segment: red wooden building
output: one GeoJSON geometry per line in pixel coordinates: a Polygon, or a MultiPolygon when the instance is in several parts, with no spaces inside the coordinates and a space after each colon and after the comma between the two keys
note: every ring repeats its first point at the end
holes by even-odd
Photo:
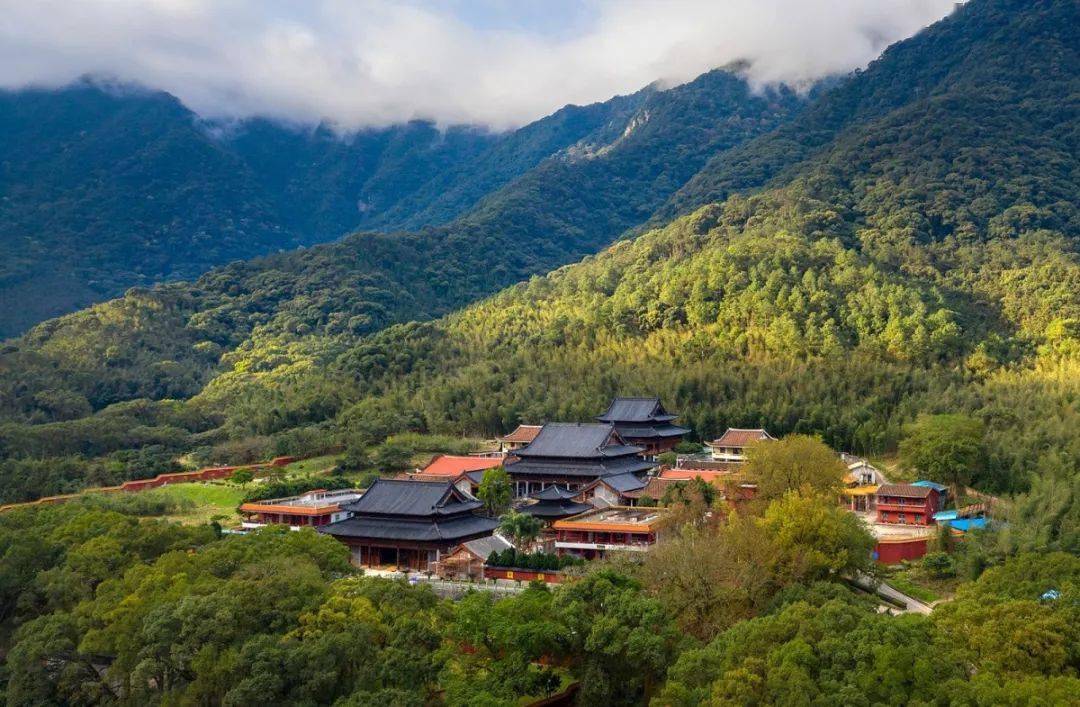
{"type": "Polygon", "coordinates": [[[942,502],[941,494],[933,488],[911,484],[881,484],[875,495],[875,502],[878,523],[909,525],[933,525],[933,514],[941,510],[942,502]]]}

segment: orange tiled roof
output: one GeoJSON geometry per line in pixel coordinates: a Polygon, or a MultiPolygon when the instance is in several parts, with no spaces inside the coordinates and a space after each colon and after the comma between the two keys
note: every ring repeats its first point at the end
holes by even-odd
{"type": "Polygon", "coordinates": [[[744,447],[754,442],[765,440],[775,440],[765,429],[750,429],[728,428],[722,436],[711,443],[711,446],[737,448],[744,447]]]}
{"type": "Polygon", "coordinates": [[[316,516],[334,513],[340,511],[339,503],[331,502],[318,506],[303,506],[284,504],[249,502],[241,505],[238,511],[249,513],[276,513],[307,516],[316,516]]]}
{"type": "Polygon", "coordinates": [[[466,472],[484,470],[500,466],[504,463],[504,456],[487,457],[440,455],[432,460],[420,473],[431,476],[450,477],[456,477],[466,472]]]}
{"type": "Polygon", "coordinates": [[[532,442],[542,429],[542,425],[519,425],[516,429],[504,436],[497,439],[500,441],[514,443],[527,443],[532,442]]]}
{"type": "Polygon", "coordinates": [[[695,478],[700,478],[701,480],[711,484],[722,480],[729,479],[733,476],[734,472],[727,470],[699,469],[689,468],[674,468],[662,470],[659,476],[664,479],[669,479],[673,481],[684,480],[689,480],[695,478]]]}

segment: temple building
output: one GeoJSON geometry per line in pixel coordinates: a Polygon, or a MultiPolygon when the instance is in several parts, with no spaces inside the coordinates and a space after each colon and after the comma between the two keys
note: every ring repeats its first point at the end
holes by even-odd
{"type": "Polygon", "coordinates": [[[746,461],[746,450],[752,444],[764,441],[773,441],[777,440],[764,429],[750,429],[728,428],[722,436],[705,445],[711,449],[712,458],[717,461],[741,463],[746,461]]]}
{"type": "Polygon", "coordinates": [[[644,449],[643,455],[652,457],[674,448],[690,430],[672,424],[677,416],[667,412],[658,397],[616,397],[610,404],[607,411],[595,418],[601,422],[613,424],[620,435],[627,444],[639,446],[644,449]]]}
{"type": "Polygon", "coordinates": [[[463,543],[491,535],[498,524],[497,520],[477,515],[482,503],[461,491],[450,481],[433,482],[379,479],[355,502],[344,507],[353,515],[348,519],[320,527],[319,531],[332,536],[349,546],[353,565],[364,567],[382,567],[426,571],[452,550],[463,543]]]}
{"type": "Polygon", "coordinates": [[[520,425],[505,436],[495,438],[499,445],[499,451],[503,453],[507,453],[521,448],[532,442],[540,431],[542,427],[541,425],[520,425]]]}
{"type": "Polygon", "coordinates": [[[853,512],[870,513],[874,512],[876,508],[876,496],[880,486],[889,482],[880,470],[870,464],[868,460],[841,452],[841,460],[848,467],[848,472],[843,479],[844,487],[841,491],[840,502],[853,512]]]}
{"type": "Polygon", "coordinates": [[[633,474],[642,476],[655,467],[655,463],[642,459],[643,448],[626,443],[612,424],[598,423],[549,423],[544,425],[532,442],[515,451],[512,458],[506,462],[505,467],[514,485],[514,497],[521,498],[554,485],[576,492],[599,478],[622,474],[633,474]]]}
{"type": "Polygon", "coordinates": [[[270,499],[244,503],[237,509],[243,518],[241,526],[243,530],[251,530],[270,524],[280,524],[289,525],[294,531],[306,526],[323,526],[348,518],[350,513],[343,507],[361,498],[363,491],[351,489],[330,491],[318,489],[298,496],[270,499]]]}
{"type": "Polygon", "coordinates": [[[518,508],[519,512],[531,515],[545,522],[552,522],[559,519],[580,514],[593,509],[592,505],[574,500],[579,493],[562,487],[552,485],[540,491],[530,494],[529,498],[531,502],[518,508]]]}
{"type": "Polygon", "coordinates": [[[626,473],[602,477],[583,488],[581,494],[582,499],[590,503],[593,507],[600,508],[615,506],[636,506],[636,500],[647,486],[649,479],[633,473],[626,473]]]}
{"type": "Polygon", "coordinates": [[[511,543],[497,534],[465,542],[460,545],[439,561],[437,571],[438,576],[444,579],[469,580],[484,579],[484,566],[489,556],[494,552],[501,552],[512,547],[511,543]]]}
{"type": "Polygon", "coordinates": [[[571,554],[590,559],[603,559],[610,551],[645,551],[656,543],[665,509],[659,508],[635,508],[613,507],[605,509],[598,509],[573,517],[556,521],[553,526],[556,532],[555,547],[558,555],[571,554]]]}
{"type": "Polygon", "coordinates": [[[942,510],[942,495],[937,489],[928,486],[913,484],[884,484],[879,486],[875,494],[875,505],[878,523],[928,526],[934,523],[934,514],[942,510]]]}

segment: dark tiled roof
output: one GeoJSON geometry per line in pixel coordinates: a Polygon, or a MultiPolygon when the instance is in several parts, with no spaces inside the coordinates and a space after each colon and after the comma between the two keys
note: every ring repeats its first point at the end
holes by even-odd
{"type": "Polygon", "coordinates": [[[579,514],[594,508],[589,504],[576,502],[568,499],[559,499],[557,500],[542,500],[535,503],[525,505],[519,508],[520,512],[540,518],[561,518],[579,514]]]}
{"type": "Polygon", "coordinates": [[[467,549],[482,560],[486,561],[492,552],[499,552],[508,549],[512,546],[510,542],[498,535],[492,535],[468,541],[463,544],[467,549]]]}
{"type": "Polygon", "coordinates": [[[620,493],[639,490],[646,486],[646,482],[636,475],[632,473],[622,473],[603,477],[598,480],[598,483],[604,483],[620,493]]]}
{"type": "Polygon", "coordinates": [[[603,422],[650,422],[671,421],[677,416],[668,414],[664,409],[658,397],[618,397],[613,399],[606,412],[596,418],[603,422]]]}
{"type": "Polygon", "coordinates": [[[710,444],[715,447],[730,447],[735,448],[744,447],[756,441],[771,440],[775,439],[765,429],[750,429],[728,428],[722,436],[710,444]]]}
{"type": "Polygon", "coordinates": [[[922,486],[918,486],[911,484],[882,484],[877,491],[877,496],[889,496],[896,497],[926,499],[935,489],[922,486]]]}
{"type": "Polygon", "coordinates": [[[532,442],[514,453],[521,458],[536,457],[590,459],[606,456],[633,455],[642,452],[642,448],[623,445],[612,425],[601,423],[549,423],[544,425],[540,432],[532,442]],[[614,437],[614,445],[607,444],[614,437]],[[610,449],[619,446],[618,450],[610,449]],[[606,446],[610,451],[605,451],[606,446]]]}
{"type": "Polygon", "coordinates": [[[609,458],[613,458],[637,455],[637,454],[644,450],[640,447],[631,445],[611,445],[601,448],[600,453],[602,457],[609,458]]]}
{"type": "Polygon", "coordinates": [[[359,500],[346,506],[346,509],[356,514],[413,517],[445,516],[469,512],[482,506],[480,502],[463,496],[450,481],[413,481],[378,479],[373,483],[359,500]]]}
{"type": "MultiPolygon", "coordinates": [[[[410,520],[391,518],[365,517],[354,517],[317,528],[320,532],[340,538],[365,538],[374,540],[427,542],[462,541],[489,534],[499,525],[497,520],[470,514],[455,517],[446,519],[410,520]]],[[[417,485],[423,482],[408,482],[417,485]]]]}
{"type": "Polygon", "coordinates": [[[670,424],[644,425],[638,425],[616,424],[616,428],[620,435],[625,439],[638,439],[665,438],[685,435],[689,433],[689,429],[670,424]]]}
{"type": "Polygon", "coordinates": [[[656,464],[642,459],[636,456],[628,456],[608,459],[563,461],[555,459],[526,459],[506,465],[506,470],[511,477],[522,475],[540,475],[587,478],[594,478],[629,472],[643,472],[655,468],[656,464]]]}
{"type": "Polygon", "coordinates": [[[551,485],[540,491],[530,494],[530,498],[541,500],[560,500],[573,498],[578,492],[569,490],[555,485],[551,485]]]}
{"type": "Polygon", "coordinates": [[[476,471],[465,472],[464,476],[466,477],[473,483],[479,485],[483,478],[484,474],[486,470],[480,470],[476,471]]]}

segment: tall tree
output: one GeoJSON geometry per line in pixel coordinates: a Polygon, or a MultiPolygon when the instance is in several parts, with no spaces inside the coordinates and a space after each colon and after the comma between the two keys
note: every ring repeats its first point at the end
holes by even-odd
{"type": "Polygon", "coordinates": [[[815,436],[793,434],[773,442],[763,442],[752,445],[747,452],[746,474],[757,481],[759,498],[770,500],[777,499],[792,491],[806,495],[817,494],[832,494],[839,491],[846,469],[835,452],[815,436]]]}
{"type": "Polygon", "coordinates": [[[802,496],[790,491],[781,499],[770,503],[759,523],[761,528],[770,538],[775,548],[775,553],[769,561],[781,583],[804,582],[834,578],[856,572],[873,572],[872,553],[875,541],[860,518],[837,505],[834,499],[802,496]]]}
{"type": "Polygon", "coordinates": [[[953,497],[957,498],[962,488],[971,482],[983,456],[983,441],[984,427],[980,421],[961,414],[922,415],[909,428],[899,447],[901,463],[906,467],[917,470],[931,480],[950,485],[953,489],[953,497]]]}
{"type": "Polygon", "coordinates": [[[483,502],[488,514],[494,517],[503,514],[509,507],[512,496],[512,488],[509,476],[504,467],[498,467],[484,471],[476,496],[483,502]]]}
{"type": "Polygon", "coordinates": [[[542,522],[534,516],[511,510],[502,516],[499,528],[503,533],[509,536],[517,549],[524,551],[539,535],[542,529],[542,522]]]}

